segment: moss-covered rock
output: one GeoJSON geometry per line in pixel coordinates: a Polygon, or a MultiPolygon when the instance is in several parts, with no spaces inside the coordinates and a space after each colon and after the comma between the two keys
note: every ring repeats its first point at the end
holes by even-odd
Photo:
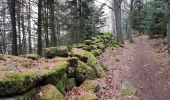
{"type": "Polygon", "coordinates": [[[91,53],[90,52],[75,48],[73,48],[72,51],[72,55],[77,57],[82,61],[85,63],[87,63],[88,66],[94,69],[98,77],[101,77],[106,75],[106,73],[103,67],[98,59],[91,53]]]}
{"type": "Polygon", "coordinates": [[[85,40],[84,43],[86,45],[91,45],[92,44],[92,40],[85,40]]]}
{"type": "Polygon", "coordinates": [[[7,60],[6,59],[5,55],[1,54],[0,55],[0,62],[2,60],[3,61],[7,60]]]}
{"type": "Polygon", "coordinates": [[[38,60],[39,56],[40,55],[34,54],[26,54],[26,58],[34,60],[38,60]]]}
{"type": "Polygon", "coordinates": [[[97,49],[97,45],[90,45],[91,49],[93,50],[97,49]]]}
{"type": "Polygon", "coordinates": [[[83,82],[81,86],[85,92],[89,92],[94,93],[98,92],[100,89],[100,85],[98,84],[99,83],[93,80],[85,80],[87,81],[83,82]]]}
{"type": "Polygon", "coordinates": [[[96,74],[95,70],[93,69],[83,62],[79,61],[78,65],[76,69],[76,73],[75,78],[76,82],[78,85],[85,81],[87,79],[93,79],[97,77],[96,74]]]}
{"type": "Polygon", "coordinates": [[[60,57],[68,57],[68,48],[66,46],[62,46],[60,47],[54,47],[46,48],[43,50],[44,54],[45,57],[48,58],[53,58],[57,56],[60,57]]]}
{"type": "Polygon", "coordinates": [[[91,46],[86,46],[82,47],[83,50],[90,51],[92,50],[91,46]]]}
{"type": "Polygon", "coordinates": [[[105,50],[105,46],[104,43],[101,42],[96,44],[98,49],[101,49],[102,51],[105,50]]]}
{"type": "Polygon", "coordinates": [[[95,94],[87,93],[85,94],[83,94],[76,97],[76,100],[98,100],[98,98],[95,94]]]}
{"type": "Polygon", "coordinates": [[[52,85],[48,84],[48,85],[41,87],[38,94],[37,95],[37,100],[64,100],[64,98],[63,94],[52,85]]]}
{"type": "Polygon", "coordinates": [[[75,85],[76,87],[76,82],[74,78],[70,78],[67,80],[66,87],[66,91],[67,91],[71,90],[75,85]]]}
{"type": "Polygon", "coordinates": [[[102,50],[98,49],[94,50],[92,50],[91,53],[95,56],[100,56],[100,55],[102,52],[102,50]]]}
{"type": "Polygon", "coordinates": [[[62,79],[61,77],[63,77],[63,73],[67,73],[66,72],[69,66],[69,63],[65,61],[64,61],[59,65],[54,68],[55,69],[49,70],[38,70],[40,71],[33,70],[29,70],[23,73],[19,72],[8,72],[3,76],[0,77],[0,97],[12,95],[19,94],[27,91],[28,90],[41,83],[42,84],[55,83],[62,79]]]}

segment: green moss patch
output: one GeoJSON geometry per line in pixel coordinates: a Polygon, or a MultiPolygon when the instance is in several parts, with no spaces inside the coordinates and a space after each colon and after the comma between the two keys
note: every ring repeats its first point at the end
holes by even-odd
{"type": "Polygon", "coordinates": [[[76,82],[78,85],[85,81],[87,79],[93,79],[97,77],[94,69],[93,69],[83,62],[79,61],[78,65],[76,69],[76,73],[75,78],[76,82]]]}
{"type": "Polygon", "coordinates": [[[60,91],[56,89],[53,85],[48,84],[48,85],[41,87],[38,94],[37,95],[37,100],[64,100],[64,97],[62,93],[60,93],[60,91]]]}
{"type": "Polygon", "coordinates": [[[44,54],[45,57],[48,58],[53,58],[57,56],[60,57],[68,57],[68,51],[69,51],[67,47],[66,46],[62,46],[60,47],[54,47],[46,48],[43,50],[44,54]]]}
{"type": "Polygon", "coordinates": [[[40,55],[34,54],[26,54],[26,58],[34,60],[38,60],[39,56],[40,55]]]}
{"type": "Polygon", "coordinates": [[[18,94],[22,93],[39,84],[45,83],[44,84],[56,82],[58,82],[61,78],[64,72],[65,73],[69,66],[69,63],[65,61],[62,62],[62,63],[51,70],[37,70],[39,71],[33,70],[29,70],[23,73],[19,72],[7,72],[4,76],[3,78],[1,75],[0,80],[0,96],[6,96],[18,94]]]}
{"type": "Polygon", "coordinates": [[[100,86],[99,85],[96,81],[90,80],[85,80],[87,81],[83,82],[81,86],[84,90],[84,91],[94,93],[98,92],[100,90],[100,86]]]}

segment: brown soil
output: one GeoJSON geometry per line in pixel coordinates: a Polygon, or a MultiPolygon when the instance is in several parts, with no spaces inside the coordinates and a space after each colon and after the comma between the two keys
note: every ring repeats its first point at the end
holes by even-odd
{"type": "Polygon", "coordinates": [[[104,87],[98,92],[98,96],[103,100],[113,99],[114,96],[119,95],[122,84],[127,83],[129,83],[133,85],[137,88],[137,95],[140,99],[141,100],[170,100],[170,85],[168,80],[169,74],[170,76],[170,71],[164,71],[164,69],[169,69],[170,65],[170,55],[167,53],[158,53],[156,52],[160,49],[154,47],[157,43],[157,41],[155,40],[150,40],[145,36],[139,36],[141,37],[137,37],[134,39],[135,43],[134,44],[130,44],[126,43],[124,48],[120,48],[116,50],[112,50],[110,47],[101,57],[101,59],[104,63],[105,64],[109,66],[110,70],[107,77],[103,79],[99,79],[98,81],[103,84],[100,86],[104,87]]]}

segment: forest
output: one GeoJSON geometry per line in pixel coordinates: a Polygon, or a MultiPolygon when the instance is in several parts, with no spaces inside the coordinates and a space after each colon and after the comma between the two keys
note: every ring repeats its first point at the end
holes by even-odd
{"type": "Polygon", "coordinates": [[[170,0],[0,0],[0,100],[83,100],[169,100],[170,96],[170,23],[170,0]]]}

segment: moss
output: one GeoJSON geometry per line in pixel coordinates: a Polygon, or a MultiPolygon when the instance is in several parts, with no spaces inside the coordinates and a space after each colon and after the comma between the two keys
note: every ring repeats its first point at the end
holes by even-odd
{"type": "Polygon", "coordinates": [[[1,54],[0,55],[0,62],[1,60],[5,61],[6,59],[5,55],[1,54]]]}
{"type": "Polygon", "coordinates": [[[46,48],[43,50],[44,54],[45,57],[48,58],[53,58],[57,56],[62,57],[68,57],[68,48],[66,46],[62,46],[60,47],[54,47],[46,48]]]}
{"type": "Polygon", "coordinates": [[[26,54],[26,58],[34,60],[38,60],[39,56],[40,55],[34,54],[26,54]]]}
{"type": "Polygon", "coordinates": [[[92,50],[91,53],[95,56],[101,56],[99,55],[103,52],[99,49],[95,50],[92,50]]]}
{"type": "Polygon", "coordinates": [[[103,67],[99,61],[93,54],[89,52],[85,52],[84,56],[85,55],[88,59],[87,61],[87,65],[88,65],[95,70],[95,71],[98,76],[98,77],[102,77],[106,75],[106,73],[103,67]]]}
{"type": "Polygon", "coordinates": [[[76,82],[78,85],[85,81],[87,79],[93,79],[97,77],[94,69],[93,69],[83,62],[79,61],[78,67],[76,69],[76,74],[75,78],[76,82]]]}
{"type": "Polygon", "coordinates": [[[59,81],[55,86],[62,94],[65,94],[65,87],[66,89],[65,84],[63,81],[59,81]]]}
{"type": "Polygon", "coordinates": [[[96,44],[98,49],[104,50],[105,49],[105,45],[101,42],[96,44]]]}
{"type": "Polygon", "coordinates": [[[37,100],[64,100],[64,98],[63,94],[58,91],[53,85],[48,84],[48,85],[41,87],[40,92],[39,90],[39,95],[36,97],[38,97],[37,100]]]}
{"type": "Polygon", "coordinates": [[[77,57],[82,61],[85,63],[87,63],[88,66],[94,69],[98,77],[101,77],[106,75],[105,71],[104,71],[103,67],[96,57],[91,53],[90,52],[75,48],[73,48],[72,51],[72,55],[77,57]]]}
{"type": "Polygon", "coordinates": [[[78,58],[76,57],[72,57],[68,59],[69,64],[70,62],[70,67],[77,67],[78,63],[78,58]]]}
{"type": "Polygon", "coordinates": [[[90,46],[92,50],[97,49],[97,45],[90,45],[90,46]]]}
{"type": "Polygon", "coordinates": [[[100,90],[100,86],[99,85],[96,81],[90,80],[86,80],[86,81],[82,83],[81,87],[83,88],[85,92],[89,92],[94,93],[98,92],[100,90]]]}
{"type": "Polygon", "coordinates": [[[71,51],[73,47],[72,45],[67,45],[68,52],[72,52],[71,51]]]}
{"type": "Polygon", "coordinates": [[[86,46],[82,47],[83,50],[90,51],[92,50],[91,46],[86,46]]]}
{"type": "Polygon", "coordinates": [[[121,97],[117,97],[116,100],[139,100],[139,97],[135,96],[119,96],[121,97]]]}
{"type": "Polygon", "coordinates": [[[91,45],[92,44],[92,40],[85,40],[84,43],[86,45],[91,45]]]}
{"type": "Polygon", "coordinates": [[[67,80],[66,87],[66,91],[67,91],[71,90],[75,85],[76,87],[76,82],[74,78],[70,78],[67,80]]]}
{"type": "Polygon", "coordinates": [[[26,91],[40,83],[43,84],[54,83],[58,82],[62,79],[64,72],[65,74],[69,66],[69,63],[65,61],[63,61],[62,64],[61,64],[57,66],[52,70],[44,70],[46,71],[40,70],[42,71],[29,70],[23,73],[17,72],[8,72],[5,77],[1,78],[0,79],[0,91],[3,91],[1,92],[0,93],[1,98],[2,96],[6,96],[18,94],[22,93],[26,91]]]}
{"type": "Polygon", "coordinates": [[[85,93],[87,94],[80,95],[76,97],[76,100],[98,100],[98,98],[95,94],[85,93]]]}

